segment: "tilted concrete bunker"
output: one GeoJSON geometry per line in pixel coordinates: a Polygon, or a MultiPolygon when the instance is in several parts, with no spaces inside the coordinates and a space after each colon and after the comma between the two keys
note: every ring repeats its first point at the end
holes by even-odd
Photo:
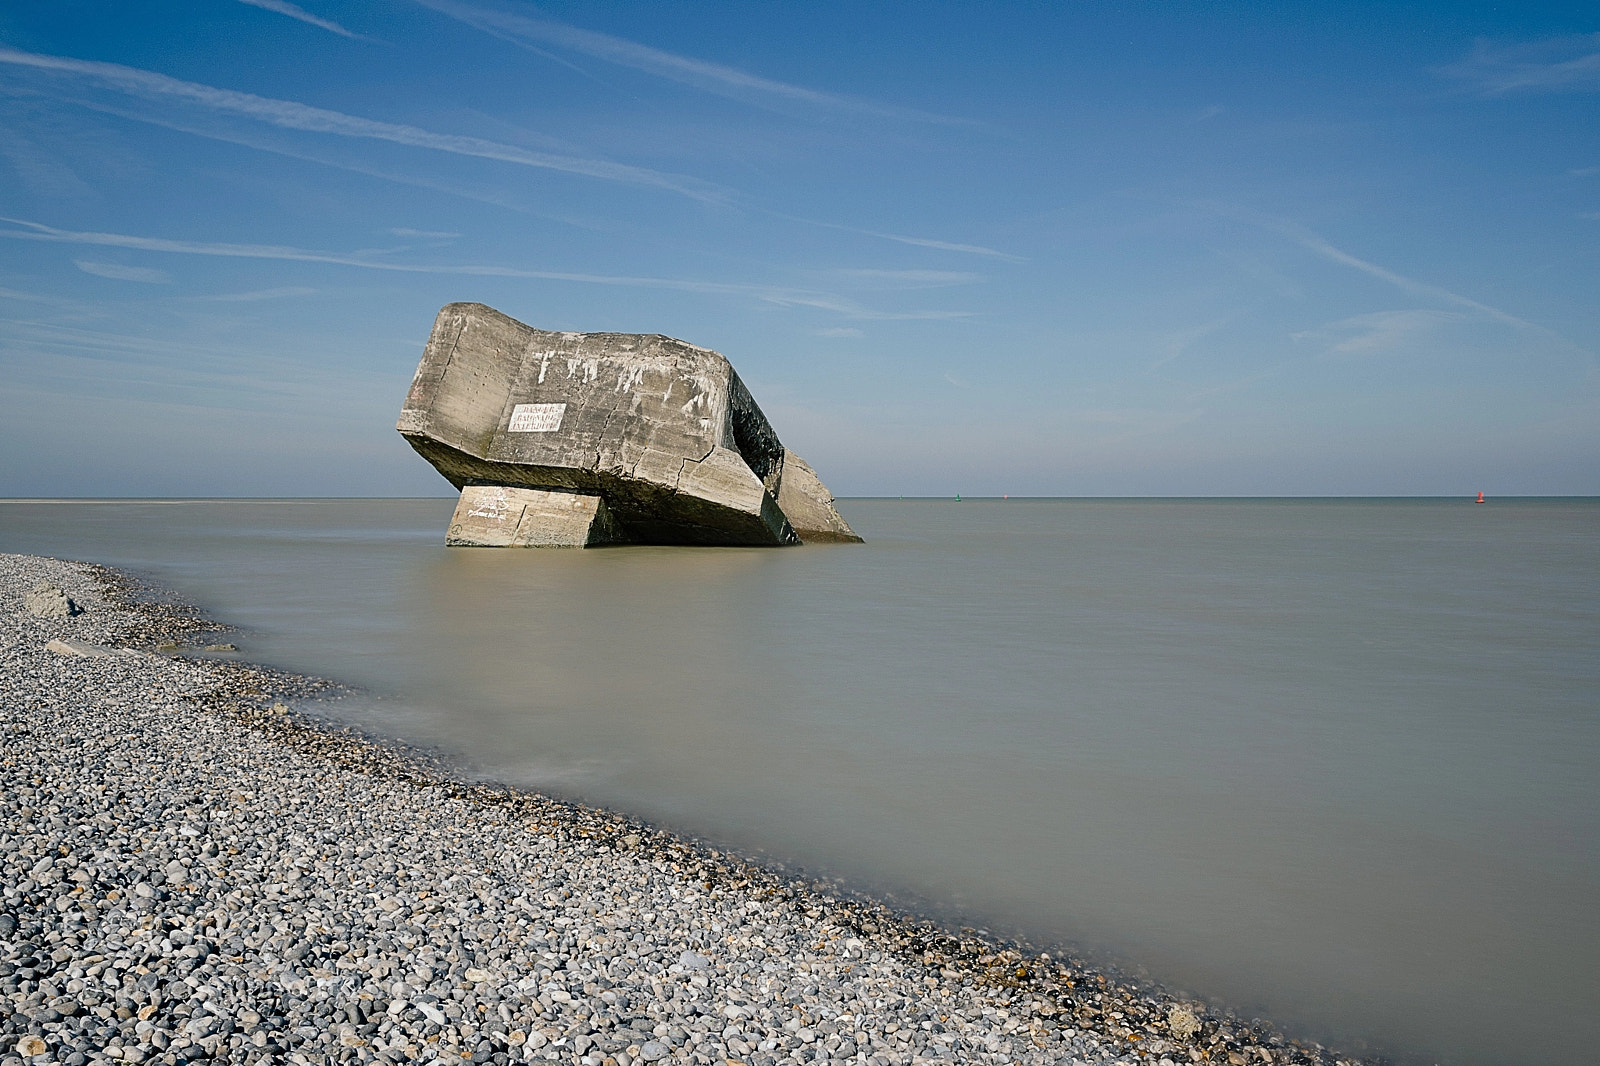
{"type": "Polygon", "coordinates": [[[479,303],[454,303],[440,310],[396,427],[462,494],[446,538],[449,544],[487,546],[591,546],[614,543],[729,545],[782,545],[806,542],[859,542],[813,469],[783,445],[725,356],[661,335],[553,332],[534,329],[479,303]]]}

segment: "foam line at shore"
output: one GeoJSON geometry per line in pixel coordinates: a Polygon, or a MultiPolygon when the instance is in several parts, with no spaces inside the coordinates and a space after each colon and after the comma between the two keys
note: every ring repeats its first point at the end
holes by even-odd
{"type": "Polygon", "coordinates": [[[915,919],[610,813],[469,780],[426,754],[335,728],[287,706],[329,686],[254,666],[154,653],[219,628],[191,613],[133,601],[128,579],[100,567],[0,554],[0,829],[0,1062],[113,1062],[554,1062],[568,1066],[841,1064],[907,1066],[917,1063],[1352,1063],[1325,1050],[1072,962],[915,919]],[[82,613],[47,618],[49,595],[24,603],[41,584],[60,589],[82,613]],[[136,654],[96,655],[95,648],[133,649],[136,654]]]}

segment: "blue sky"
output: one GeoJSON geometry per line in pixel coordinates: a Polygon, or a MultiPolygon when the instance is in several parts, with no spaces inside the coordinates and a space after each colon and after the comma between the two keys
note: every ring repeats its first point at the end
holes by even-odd
{"type": "Polygon", "coordinates": [[[841,495],[1600,494],[1600,11],[1594,5],[1079,3],[1001,5],[525,3],[520,0],[225,0],[142,4],[9,1],[0,19],[0,495],[422,495],[449,489],[391,428],[435,313],[446,301],[481,300],[539,328],[667,333],[728,354],[782,436],[841,495]]]}

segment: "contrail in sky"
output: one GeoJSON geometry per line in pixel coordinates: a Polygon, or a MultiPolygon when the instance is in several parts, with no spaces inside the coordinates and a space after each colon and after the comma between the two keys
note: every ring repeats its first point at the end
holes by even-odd
{"type": "Polygon", "coordinates": [[[533,279],[748,296],[776,305],[810,307],[864,320],[937,320],[969,317],[970,312],[954,311],[885,312],[867,308],[848,298],[830,293],[777,286],[649,277],[532,270],[488,265],[434,265],[397,263],[353,255],[301,249],[290,246],[199,242],[101,232],[68,231],[25,220],[0,217],[0,222],[19,228],[0,229],[0,238],[124,248],[174,254],[319,263],[394,272],[533,279]]]}
{"type": "Polygon", "coordinates": [[[744,99],[763,96],[825,108],[947,125],[974,125],[971,121],[913,109],[878,104],[756,76],[732,67],[683,56],[621,38],[552,21],[453,0],[415,0],[419,4],[509,42],[545,55],[529,43],[535,41],[574,51],[722,95],[744,99]]]}
{"type": "Polygon", "coordinates": [[[364,39],[337,23],[314,15],[292,3],[281,0],[239,0],[239,2],[286,16],[350,39],[364,39]]]}
{"type": "Polygon", "coordinates": [[[1386,282],[1414,296],[1424,296],[1472,310],[1505,324],[1559,336],[1547,329],[1498,309],[1441,287],[1407,277],[1342,250],[1314,232],[1295,222],[1227,204],[1214,202],[1199,202],[1198,206],[1220,215],[1244,221],[1271,231],[1330,261],[1355,269],[1386,282]]]}
{"type": "Polygon", "coordinates": [[[0,63],[78,77],[121,92],[155,100],[168,100],[255,120],[279,127],[338,136],[383,141],[448,153],[576,174],[614,182],[665,189],[704,201],[722,200],[722,190],[696,179],[600,160],[538,152],[475,137],[436,133],[416,127],[362,118],[308,105],[184,81],[157,73],[109,63],[35,54],[0,46],[0,63]]]}
{"type": "Polygon", "coordinates": [[[1532,329],[1543,329],[1527,321],[1490,306],[1440,287],[1409,278],[1345,252],[1313,233],[1297,226],[1287,225],[1280,230],[1301,246],[1331,261],[1346,265],[1380,279],[1414,295],[1427,296],[1476,311],[1505,324],[1532,329]]]}

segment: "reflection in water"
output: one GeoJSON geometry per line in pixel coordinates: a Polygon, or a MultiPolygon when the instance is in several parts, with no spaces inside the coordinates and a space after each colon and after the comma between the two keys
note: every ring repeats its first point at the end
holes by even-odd
{"type": "Polygon", "coordinates": [[[761,748],[748,734],[760,720],[739,710],[760,707],[766,687],[755,673],[759,660],[745,642],[781,637],[750,596],[758,590],[759,571],[774,564],[774,552],[755,549],[636,549],[608,552],[451,552],[432,563],[414,609],[426,620],[416,654],[438,664],[417,693],[441,711],[448,736],[473,745],[483,763],[505,779],[581,792],[591,780],[678,782],[710,767],[747,764],[761,748]],[[545,763],[533,774],[524,759],[530,754],[545,763]]]}
{"type": "Polygon", "coordinates": [[[1600,765],[1600,506],[1593,501],[1531,501],[1476,507],[1438,501],[849,501],[843,509],[867,546],[784,550],[624,548],[588,552],[447,550],[438,545],[449,501],[330,501],[320,506],[217,503],[121,512],[105,522],[73,509],[0,504],[0,548],[87,557],[149,569],[251,631],[245,648],[275,663],[347,678],[393,696],[370,705],[387,729],[452,745],[504,778],[595,801],[871,884],[918,893],[982,922],[1114,948],[1164,978],[1342,1039],[1365,1038],[1447,1063],[1530,1063],[1581,1057],[1600,1040],[1600,797],[1592,785],[1600,765]]]}

